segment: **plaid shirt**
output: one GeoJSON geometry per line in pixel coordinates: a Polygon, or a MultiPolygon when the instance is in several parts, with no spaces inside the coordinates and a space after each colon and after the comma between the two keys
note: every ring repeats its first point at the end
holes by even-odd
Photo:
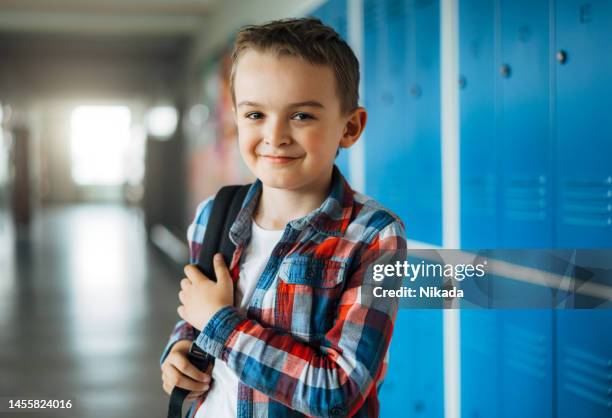
{"type": "MultiPolygon", "coordinates": [[[[304,217],[289,222],[257,283],[245,317],[233,306],[225,306],[213,316],[196,340],[196,344],[232,369],[239,378],[237,413],[239,418],[272,417],[334,416],[379,417],[378,392],[385,376],[388,362],[388,349],[397,312],[397,303],[388,299],[376,298],[365,290],[374,285],[365,268],[377,260],[371,257],[380,250],[406,250],[405,229],[400,219],[370,198],[352,190],[335,166],[330,194],[320,207],[304,217]]],[[[229,267],[234,283],[238,280],[240,259],[250,238],[252,216],[261,192],[261,183],[258,179],[249,190],[242,208],[230,230],[230,238],[237,245],[229,267]]],[[[196,263],[212,206],[212,197],[198,205],[193,224],[188,229],[191,263],[196,263]]],[[[181,319],[175,326],[160,361],[164,360],[173,344],[182,339],[194,340],[194,328],[181,319]]],[[[205,395],[192,403],[188,416],[192,418],[204,403],[205,395]]]]}

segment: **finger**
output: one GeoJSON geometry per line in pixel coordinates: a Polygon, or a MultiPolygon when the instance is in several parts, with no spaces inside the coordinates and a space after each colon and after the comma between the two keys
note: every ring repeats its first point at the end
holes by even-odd
{"type": "Polygon", "coordinates": [[[208,391],[208,388],[202,391],[194,391],[190,392],[188,396],[185,398],[188,400],[193,400],[197,399],[201,396],[206,392],[208,391]]]}
{"type": "Polygon", "coordinates": [[[181,289],[185,290],[192,285],[191,281],[187,278],[183,278],[180,282],[180,285],[181,289]]]}
{"type": "MultiPolygon", "coordinates": [[[[167,377],[167,375],[162,375],[162,382],[163,380],[162,386],[163,390],[169,395],[171,395],[176,386],[181,387],[185,384],[181,380],[178,385],[174,383],[175,379],[174,377],[167,377]]],[[[200,391],[200,389],[190,392],[191,393],[199,393],[201,394],[209,390],[210,384],[208,383],[203,385],[200,391]]]]}
{"type": "Polygon", "coordinates": [[[181,290],[180,292],[179,290],[178,297],[179,299],[182,304],[185,304],[185,295],[183,290],[181,290]]]}
{"type": "Polygon", "coordinates": [[[208,383],[198,382],[187,376],[181,373],[180,371],[173,367],[174,368],[170,368],[166,374],[166,381],[172,386],[172,390],[176,386],[192,391],[202,391],[205,387],[209,385],[208,383]]]}
{"type": "Polygon", "coordinates": [[[183,374],[191,378],[196,381],[199,381],[203,383],[209,383],[211,379],[209,374],[202,372],[191,363],[188,358],[182,355],[175,355],[170,361],[170,365],[171,365],[183,374]]]}
{"type": "Polygon", "coordinates": [[[185,307],[183,305],[179,305],[181,306],[178,306],[177,311],[178,314],[181,319],[186,320],[185,315],[185,307]]]}
{"type": "Polygon", "coordinates": [[[229,271],[224,260],[222,255],[220,253],[216,253],[213,260],[214,264],[215,273],[217,277],[217,285],[224,287],[233,286],[233,282],[229,271]]]}
{"type": "Polygon", "coordinates": [[[189,280],[193,283],[208,278],[194,265],[189,264],[184,267],[184,272],[189,280]]]}

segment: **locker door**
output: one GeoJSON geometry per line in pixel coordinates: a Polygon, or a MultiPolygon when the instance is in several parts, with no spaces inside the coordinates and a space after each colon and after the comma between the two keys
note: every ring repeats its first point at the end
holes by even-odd
{"type": "MultiPolygon", "coordinates": [[[[405,53],[403,54],[405,83],[401,118],[406,120],[404,165],[403,169],[404,187],[407,197],[404,204],[409,208],[406,221],[409,238],[412,225],[412,238],[441,245],[442,240],[440,112],[439,2],[434,0],[413,1],[404,0],[405,53]]],[[[408,404],[408,416],[434,418],[444,416],[444,392],[442,311],[434,309],[410,310],[406,314],[411,323],[407,330],[412,340],[412,348],[409,352],[415,364],[414,393],[408,404]]]]}
{"type": "Polygon", "coordinates": [[[572,0],[556,3],[556,51],[558,60],[555,64],[556,76],[556,93],[557,153],[556,170],[558,178],[557,197],[557,246],[561,248],[612,248],[612,145],[610,108],[612,110],[612,84],[610,76],[612,69],[612,2],[604,0],[586,2],[572,0]]]}
{"type": "Polygon", "coordinates": [[[407,127],[404,141],[405,149],[403,169],[407,199],[405,204],[409,209],[406,219],[410,238],[442,246],[442,208],[441,185],[440,98],[439,2],[435,0],[423,0],[421,1],[407,1],[407,12],[405,16],[405,25],[407,29],[405,57],[406,79],[407,83],[404,91],[405,103],[401,117],[407,121],[407,127]]]}
{"type": "MultiPolygon", "coordinates": [[[[429,154],[410,155],[414,153],[428,152],[425,146],[419,149],[414,146],[419,140],[428,141],[432,138],[410,138],[407,134],[407,120],[418,119],[418,115],[411,113],[407,108],[406,52],[410,38],[407,23],[407,13],[415,13],[406,9],[412,2],[397,0],[377,1],[365,0],[364,4],[365,78],[365,99],[369,114],[366,148],[366,192],[400,215],[407,222],[410,238],[419,239],[417,229],[431,221],[417,217],[417,200],[423,198],[418,191],[409,189],[415,182],[416,168],[407,169],[418,158],[431,159],[429,154]]],[[[434,418],[443,416],[442,325],[441,311],[422,311],[401,309],[398,316],[391,345],[389,371],[380,392],[381,417],[412,416],[434,418]]],[[[439,147],[436,156],[438,168],[427,167],[426,175],[439,175],[439,147]]],[[[436,21],[436,27],[429,30],[437,31],[437,18],[430,17],[423,25],[436,21]]],[[[429,183],[420,172],[417,180],[429,183]]],[[[433,94],[429,84],[423,83],[429,94],[433,94]]],[[[437,68],[430,76],[438,79],[437,68]]],[[[415,32],[420,29],[413,25],[411,30],[415,32]]],[[[420,239],[429,239],[427,235],[422,235],[420,239]]],[[[425,65],[436,65],[426,61],[425,65]]],[[[427,109],[435,113],[437,109],[427,109]]],[[[424,8],[431,13],[432,9],[424,8]]]]}
{"type": "Polygon", "coordinates": [[[459,4],[459,24],[460,106],[461,234],[462,248],[494,248],[498,245],[496,209],[497,203],[496,195],[497,169],[495,125],[495,90],[496,72],[494,56],[495,40],[494,32],[495,14],[495,3],[488,0],[462,0],[459,4]]]}
{"type": "MultiPolygon", "coordinates": [[[[387,36],[385,29],[383,9],[380,3],[375,0],[364,0],[364,7],[364,85],[365,89],[364,96],[365,104],[368,111],[368,120],[366,126],[367,135],[365,144],[366,156],[366,165],[377,167],[381,163],[377,161],[386,159],[388,152],[382,152],[388,148],[381,146],[389,141],[388,125],[386,118],[391,114],[393,98],[384,64],[388,59],[388,51],[387,36]]],[[[368,188],[370,194],[375,193],[382,194],[383,190],[378,187],[378,182],[371,182],[368,188]]],[[[372,174],[382,177],[379,172],[372,174]]]]}
{"type": "MultiPolygon", "coordinates": [[[[505,248],[550,248],[552,244],[551,152],[549,74],[550,70],[549,37],[549,1],[501,0],[500,5],[500,48],[498,70],[500,110],[498,131],[500,140],[500,180],[498,216],[500,227],[501,246],[505,248]]],[[[553,349],[553,312],[546,310],[502,310],[500,314],[500,402],[500,417],[530,416],[546,418],[552,417],[553,399],[552,357],[553,349]]],[[[498,280],[493,289],[497,294],[527,298],[533,296],[550,297],[550,290],[544,287],[508,280],[498,280]]]]}
{"type": "MultiPolygon", "coordinates": [[[[328,0],[313,12],[312,15],[320,19],[323,23],[332,27],[344,40],[348,42],[347,35],[348,37],[347,4],[347,0],[328,0]]],[[[346,178],[350,181],[349,157],[350,149],[341,149],[339,154],[336,158],[336,164],[346,178]]]]}
{"type": "MultiPolygon", "coordinates": [[[[364,4],[366,59],[365,72],[365,97],[369,118],[366,128],[365,156],[366,176],[366,193],[376,199],[399,215],[408,225],[418,221],[412,218],[411,210],[416,196],[407,193],[408,176],[405,169],[407,165],[408,153],[406,129],[405,93],[406,89],[404,75],[405,31],[403,17],[403,2],[398,0],[374,1],[365,0],[364,4]]],[[[414,239],[414,230],[408,234],[414,239]]]]}
{"type": "MultiPolygon", "coordinates": [[[[555,99],[556,123],[556,169],[558,180],[556,191],[557,214],[556,219],[556,246],[560,248],[612,248],[612,144],[610,110],[612,106],[612,84],[609,79],[612,66],[612,2],[604,0],[586,1],[567,0],[556,4],[556,46],[555,51],[556,95],[555,99]]],[[[590,418],[601,418],[612,416],[612,333],[612,310],[575,310],[559,311],[557,325],[557,409],[559,418],[581,417],[590,418]]]]}
{"type": "MultiPolygon", "coordinates": [[[[365,0],[363,13],[364,19],[364,46],[365,66],[364,70],[365,102],[368,113],[365,148],[366,152],[367,186],[366,193],[377,198],[396,193],[397,197],[390,199],[401,204],[402,175],[386,176],[383,171],[387,163],[400,165],[399,159],[394,163],[392,159],[401,155],[402,146],[399,138],[402,127],[396,121],[400,89],[395,85],[404,82],[396,74],[401,72],[401,58],[403,49],[392,50],[392,42],[403,42],[403,20],[398,16],[389,16],[389,10],[385,2],[374,0],[365,0]],[[398,67],[390,69],[392,59],[398,67]],[[389,180],[396,182],[390,184],[389,180]]],[[[390,348],[389,369],[379,393],[382,417],[393,417],[405,409],[405,402],[413,402],[413,387],[416,383],[413,359],[413,347],[410,343],[411,330],[406,311],[400,311],[397,317],[390,348]]]]}
{"type": "MultiPolygon", "coordinates": [[[[460,129],[461,211],[461,246],[466,249],[493,248],[498,246],[496,209],[497,203],[496,197],[497,169],[495,123],[495,91],[496,71],[494,58],[495,46],[495,3],[488,0],[463,0],[459,2],[460,129]]],[[[461,416],[468,418],[497,418],[499,414],[499,366],[498,361],[500,346],[498,336],[498,312],[490,310],[463,309],[461,315],[461,416]]]]}
{"type": "Polygon", "coordinates": [[[379,49],[373,53],[382,58],[365,69],[365,76],[368,80],[372,66],[378,66],[380,92],[377,97],[366,96],[371,116],[366,145],[366,193],[374,197],[405,220],[410,238],[441,245],[441,178],[439,124],[439,50],[438,23],[439,15],[437,2],[421,2],[417,5],[399,0],[388,0],[378,3],[385,14],[383,20],[385,41],[375,47],[379,49]],[[410,11],[404,8],[410,4],[410,11]]]}
{"type": "Polygon", "coordinates": [[[535,2],[528,0],[502,0],[501,5],[501,44],[499,68],[501,115],[499,130],[501,143],[500,153],[501,181],[500,218],[502,245],[507,248],[524,246],[550,248],[552,244],[551,177],[551,146],[549,102],[549,13],[548,1],[535,2]]]}

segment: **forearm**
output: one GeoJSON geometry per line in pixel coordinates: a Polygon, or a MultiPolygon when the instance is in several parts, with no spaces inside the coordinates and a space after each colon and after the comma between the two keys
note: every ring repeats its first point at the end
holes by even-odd
{"type": "MultiPolygon", "coordinates": [[[[337,324],[331,332],[342,332],[343,336],[335,347],[327,338],[325,344],[317,348],[309,345],[289,334],[273,328],[267,328],[255,321],[244,317],[234,308],[226,307],[216,314],[196,341],[201,348],[225,362],[245,384],[298,411],[311,416],[323,417],[330,416],[333,410],[343,416],[359,407],[371,389],[381,368],[391,332],[390,326],[382,335],[378,332],[370,334],[364,333],[362,325],[345,322],[337,324]],[[358,347],[366,347],[366,351],[358,347]]],[[[393,318],[380,319],[390,325],[393,318]]],[[[360,307],[352,306],[353,312],[360,307]]]]}

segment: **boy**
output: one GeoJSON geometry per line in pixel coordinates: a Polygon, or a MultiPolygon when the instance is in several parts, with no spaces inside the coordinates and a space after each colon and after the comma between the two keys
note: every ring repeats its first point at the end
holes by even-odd
{"type": "MultiPolygon", "coordinates": [[[[372,297],[372,278],[366,272],[381,250],[398,254],[407,247],[402,221],[373,200],[351,189],[333,162],[339,148],[348,148],[358,140],[366,123],[366,110],[358,105],[359,68],[357,60],[349,46],[332,30],[316,19],[287,19],[241,29],[236,40],[230,81],[241,156],[257,179],[250,189],[229,235],[236,246],[229,268],[216,256],[214,263],[218,282],[212,282],[195,267],[187,265],[179,294],[179,320],[161,357],[163,388],[168,394],[176,384],[192,391],[188,399],[196,399],[188,414],[190,418],[336,416],[377,417],[380,412],[377,393],[386,371],[388,347],[397,310],[397,302],[372,297]],[[202,330],[195,343],[216,358],[211,376],[192,367],[185,356],[194,337],[193,328],[202,330]]],[[[196,262],[212,204],[211,197],[200,204],[188,232],[191,264],[196,262]]]]}

